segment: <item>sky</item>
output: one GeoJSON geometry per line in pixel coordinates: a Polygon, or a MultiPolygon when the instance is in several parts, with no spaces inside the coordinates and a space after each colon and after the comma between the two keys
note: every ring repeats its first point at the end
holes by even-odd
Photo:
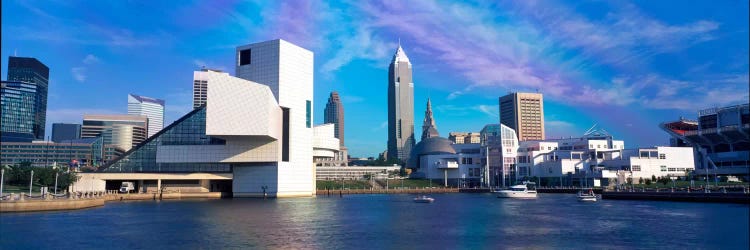
{"type": "Polygon", "coordinates": [[[446,138],[449,132],[478,132],[486,124],[499,123],[498,97],[513,92],[538,92],[544,95],[546,138],[578,137],[595,124],[625,142],[626,148],[668,145],[668,135],[658,128],[659,123],[681,118],[696,119],[699,109],[748,103],[749,32],[748,0],[580,1],[531,0],[515,1],[160,1],[4,1],[2,7],[2,80],[7,78],[7,58],[13,55],[36,58],[50,67],[50,78],[46,134],[51,137],[51,124],[55,122],[81,123],[83,114],[123,114],[127,112],[127,94],[131,93],[166,100],[166,126],[192,109],[192,72],[204,66],[234,73],[235,46],[281,38],[314,52],[314,122],[322,124],[325,104],[331,91],[338,91],[343,101],[346,122],[345,140],[351,156],[358,157],[376,156],[387,148],[387,70],[399,41],[413,64],[416,135],[420,134],[427,98],[431,99],[438,131],[446,138]]]}

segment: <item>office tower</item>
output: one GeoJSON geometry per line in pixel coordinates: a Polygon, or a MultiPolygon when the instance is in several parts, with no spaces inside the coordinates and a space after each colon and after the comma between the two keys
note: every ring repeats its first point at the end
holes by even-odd
{"type": "Polygon", "coordinates": [[[58,143],[64,140],[75,140],[81,138],[81,124],[59,123],[53,123],[52,128],[52,141],[58,143]]]}
{"type": "MultiPolygon", "coordinates": [[[[262,184],[258,182],[269,177],[268,174],[275,172],[279,180],[272,192],[289,196],[310,196],[314,187],[314,168],[310,161],[313,157],[312,150],[313,128],[313,52],[283,40],[278,39],[236,47],[236,76],[240,78],[268,86],[276,99],[283,112],[281,148],[282,160],[277,163],[261,166],[233,166],[235,180],[232,187],[236,196],[244,196],[253,195],[262,184]]],[[[213,100],[209,98],[208,109],[210,114],[213,100]]],[[[211,96],[213,84],[209,82],[209,97],[211,96]]]]}
{"type": "Polygon", "coordinates": [[[27,82],[9,81],[2,81],[2,86],[0,89],[0,97],[2,104],[2,120],[1,124],[2,132],[2,141],[7,142],[30,142],[35,139],[34,131],[35,115],[33,111],[35,106],[36,92],[36,85],[27,82]]]}
{"type": "Polygon", "coordinates": [[[412,65],[400,44],[389,66],[388,103],[388,156],[392,159],[397,159],[406,162],[415,143],[414,132],[413,92],[412,65]]]}
{"type": "Polygon", "coordinates": [[[324,123],[330,123],[334,124],[334,137],[339,139],[339,150],[334,158],[334,164],[344,166],[348,165],[347,157],[348,153],[346,148],[344,145],[344,125],[345,127],[344,118],[344,109],[338,93],[334,91],[335,92],[331,92],[324,111],[324,123]]]}
{"type": "Polygon", "coordinates": [[[126,151],[146,140],[147,123],[148,119],[146,116],[134,115],[84,115],[81,133],[81,138],[92,138],[102,136],[104,144],[111,144],[116,145],[123,150],[126,151]]]}
{"type": "Polygon", "coordinates": [[[2,133],[4,138],[20,141],[30,141],[34,139],[44,139],[45,133],[48,85],[49,73],[49,68],[35,58],[16,57],[10,56],[8,62],[7,83],[3,83],[3,121],[2,119],[3,127],[2,133]],[[33,116],[32,122],[29,124],[28,116],[33,116]],[[33,99],[29,99],[33,90],[33,99]]]}
{"type": "Polygon", "coordinates": [[[335,124],[334,134],[336,138],[338,138],[340,142],[340,146],[343,147],[344,145],[344,109],[338,93],[334,91],[330,93],[324,112],[324,123],[331,123],[335,124]]]}
{"type": "Polygon", "coordinates": [[[428,98],[426,111],[425,112],[425,116],[423,122],[422,134],[421,139],[422,140],[433,137],[439,137],[439,134],[433,118],[433,114],[431,108],[431,102],[429,98],[428,98]]]}
{"type": "Polygon", "coordinates": [[[164,122],[164,114],[165,102],[164,100],[131,94],[128,94],[128,115],[136,115],[145,116],[148,118],[147,137],[150,137],[159,132],[163,128],[164,122]]]}
{"type": "Polygon", "coordinates": [[[199,71],[194,71],[193,78],[193,109],[198,108],[206,104],[207,95],[208,77],[207,72],[213,72],[228,75],[228,73],[225,73],[219,70],[216,70],[203,68],[199,71]]]}
{"type": "Polygon", "coordinates": [[[503,124],[516,131],[519,141],[534,140],[545,140],[544,116],[543,95],[539,93],[517,93],[519,92],[506,95],[499,98],[500,119],[500,123],[503,124]]]}

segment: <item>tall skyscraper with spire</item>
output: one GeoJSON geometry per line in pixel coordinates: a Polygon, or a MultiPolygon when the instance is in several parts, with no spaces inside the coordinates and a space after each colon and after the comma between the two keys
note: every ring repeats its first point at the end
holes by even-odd
{"type": "Polygon", "coordinates": [[[409,157],[411,150],[415,144],[414,131],[414,112],[413,91],[414,85],[412,77],[412,66],[399,41],[399,45],[391,63],[390,62],[388,77],[389,82],[388,87],[388,159],[397,159],[405,162],[409,157]]]}
{"type": "Polygon", "coordinates": [[[428,98],[426,111],[425,112],[425,116],[423,121],[422,132],[421,140],[422,140],[433,137],[439,137],[439,133],[438,132],[433,118],[433,114],[431,108],[431,102],[429,98],[428,98]]]}

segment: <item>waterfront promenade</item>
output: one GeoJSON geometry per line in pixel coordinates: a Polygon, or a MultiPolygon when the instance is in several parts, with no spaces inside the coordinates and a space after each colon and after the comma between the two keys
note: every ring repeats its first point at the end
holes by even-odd
{"type": "Polygon", "coordinates": [[[227,193],[217,192],[205,192],[185,193],[181,192],[147,193],[120,193],[111,189],[110,191],[90,192],[79,192],[57,195],[49,194],[45,195],[31,196],[24,193],[16,194],[9,194],[5,196],[0,201],[0,212],[26,212],[45,211],[70,210],[90,208],[104,206],[105,202],[120,201],[153,200],[194,199],[217,199],[232,196],[227,193]]]}

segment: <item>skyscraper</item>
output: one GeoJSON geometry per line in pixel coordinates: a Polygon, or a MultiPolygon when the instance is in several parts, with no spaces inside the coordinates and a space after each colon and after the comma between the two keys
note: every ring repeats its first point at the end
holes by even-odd
{"type": "Polygon", "coordinates": [[[324,112],[324,123],[331,123],[335,124],[334,129],[334,136],[339,139],[340,145],[342,147],[344,147],[344,109],[339,96],[337,92],[335,91],[330,93],[324,112]]]}
{"type": "Polygon", "coordinates": [[[338,155],[335,156],[334,159],[338,165],[348,165],[348,153],[347,149],[344,144],[344,109],[342,103],[338,94],[335,90],[330,95],[325,108],[324,113],[324,123],[330,123],[334,124],[334,137],[339,139],[339,148],[338,155]]]}
{"type": "Polygon", "coordinates": [[[32,139],[44,139],[45,133],[49,68],[35,58],[16,57],[10,56],[8,62],[7,84],[3,84],[3,113],[2,117],[3,129],[3,137],[10,136],[14,137],[25,134],[30,134],[32,139]],[[25,92],[23,97],[10,97],[14,95],[20,91],[25,92]],[[30,125],[26,119],[29,115],[29,111],[34,119],[30,125]],[[31,91],[33,88],[33,100],[29,99],[31,91]],[[17,98],[23,98],[19,103],[17,98]],[[14,98],[18,101],[9,101],[14,98]],[[26,103],[19,106],[20,102],[26,103]],[[34,103],[30,107],[28,103],[34,103]],[[6,117],[6,110],[9,112],[6,117]],[[17,82],[12,84],[9,82],[17,82]]]}
{"type": "Polygon", "coordinates": [[[81,138],[81,124],[59,123],[53,123],[52,126],[52,141],[57,143],[61,142],[65,140],[75,140],[81,138]]]}
{"type": "Polygon", "coordinates": [[[163,128],[164,122],[164,114],[165,102],[164,100],[131,94],[128,94],[128,115],[137,115],[146,116],[148,119],[147,138],[159,132],[163,128]]]}
{"type": "Polygon", "coordinates": [[[412,147],[415,145],[414,130],[413,92],[412,65],[400,44],[389,66],[388,103],[388,157],[391,159],[397,159],[405,162],[409,158],[412,147]]]}
{"type": "Polygon", "coordinates": [[[543,97],[541,93],[512,93],[499,98],[500,120],[501,123],[516,131],[519,141],[532,140],[545,140],[544,116],[543,97]]]}

